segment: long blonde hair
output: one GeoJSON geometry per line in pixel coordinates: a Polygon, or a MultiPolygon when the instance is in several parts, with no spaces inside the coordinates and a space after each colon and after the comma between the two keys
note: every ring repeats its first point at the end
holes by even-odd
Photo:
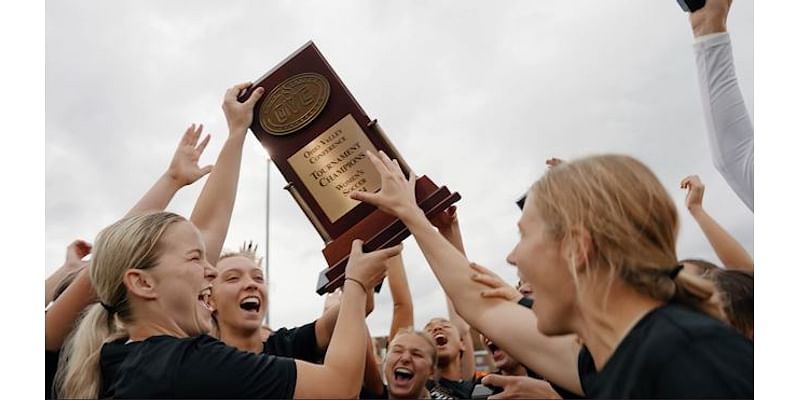
{"type": "MultiPolygon", "coordinates": [[[[617,155],[600,155],[563,163],[550,169],[531,189],[531,194],[552,238],[574,247],[579,240],[579,228],[588,232],[591,238],[585,284],[602,284],[597,280],[598,272],[607,272],[608,279],[605,283],[609,289],[615,279],[620,279],[641,293],[660,301],[676,301],[724,321],[725,317],[713,284],[689,273],[681,273],[676,254],[676,245],[678,230],[678,214],[672,199],[652,171],[639,161],[629,156],[617,155]]],[[[569,260],[571,273],[580,293],[580,283],[575,260],[569,260]]]]}
{"type": "Polygon", "coordinates": [[[89,275],[99,302],[87,307],[79,324],[67,340],[61,354],[58,371],[54,385],[58,393],[58,398],[99,398],[101,389],[100,352],[104,343],[126,337],[125,324],[131,321],[132,314],[123,280],[124,273],[129,269],[148,269],[156,266],[160,253],[160,242],[164,233],[171,224],[186,219],[176,214],[167,212],[160,212],[134,216],[120,220],[102,230],[95,239],[89,275]]]}

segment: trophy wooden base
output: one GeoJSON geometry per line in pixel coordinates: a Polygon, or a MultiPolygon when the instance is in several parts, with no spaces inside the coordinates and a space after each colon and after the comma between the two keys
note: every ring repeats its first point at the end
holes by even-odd
{"type": "MultiPolygon", "coordinates": [[[[332,292],[344,284],[345,268],[348,262],[353,240],[360,239],[364,242],[363,246],[364,252],[368,252],[390,247],[399,244],[410,235],[408,228],[398,219],[375,208],[372,213],[337,238],[326,245],[323,252],[329,267],[321,272],[319,276],[316,290],[319,295],[332,292]]],[[[435,216],[462,198],[457,192],[452,194],[446,186],[439,187],[426,176],[422,176],[417,179],[415,187],[415,193],[418,205],[429,219],[435,216]]]]}

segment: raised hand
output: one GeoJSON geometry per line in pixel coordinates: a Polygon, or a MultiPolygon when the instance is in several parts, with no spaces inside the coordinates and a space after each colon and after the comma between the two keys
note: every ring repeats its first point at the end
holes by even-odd
{"type": "Polygon", "coordinates": [[[357,200],[366,202],[375,206],[381,210],[402,219],[407,215],[415,210],[419,210],[415,200],[415,193],[414,189],[416,181],[415,173],[411,172],[409,178],[406,179],[397,161],[391,159],[381,150],[377,156],[367,150],[367,155],[372,163],[379,173],[381,177],[381,189],[377,193],[355,192],[351,194],[351,198],[357,200]]]}
{"type": "Polygon", "coordinates": [[[260,87],[253,91],[249,98],[242,103],[238,101],[238,96],[246,89],[251,86],[251,82],[244,82],[236,85],[228,89],[225,94],[222,106],[228,125],[231,134],[244,134],[252,123],[253,117],[253,109],[256,103],[264,93],[264,89],[260,87]]]}
{"type": "Polygon", "coordinates": [[[507,283],[496,274],[488,269],[473,262],[470,263],[473,273],[471,277],[473,281],[480,283],[486,286],[487,288],[481,291],[481,296],[485,297],[500,298],[515,302],[519,301],[523,296],[519,291],[507,283]]]}
{"type": "Polygon", "coordinates": [[[490,374],[483,378],[481,382],[483,385],[487,385],[504,388],[502,392],[488,397],[489,400],[502,399],[515,399],[519,398],[532,399],[560,399],[561,397],[552,387],[549,382],[540,379],[536,379],[525,376],[506,376],[495,374],[490,374]]]}
{"type": "Polygon", "coordinates": [[[681,189],[688,189],[685,201],[686,207],[691,211],[702,208],[702,203],[705,186],[697,175],[692,175],[685,178],[681,181],[681,189]]]}
{"type": "Polygon", "coordinates": [[[167,172],[169,177],[173,180],[180,186],[186,186],[191,184],[211,172],[213,165],[207,165],[201,168],[198,164],[200,158],[210,139],[210,135],[206,135],[201,142],[199,141],[203,128],[202,123],[198,126],[193,124],[187,128],[181,139],[171,161],[167,172]]]}
{"type": "Polygon", "coordinates": [[[78,239],[69,244],[67,248],[64,267],[71,269],[77,269],[87,263],[82,259],[90,254],[92,247],[91,243],[78,239]]]}
{"type": "Polygon", "coordinates": [[[346,278],[351,278],[364,285],[364,287],[369,297],[369,292],[380,282],[382,281],[386,274],[387,265],[386,261],[390,258],[399,254],[402,249],[402,244],[388,248],[367,253],[364,253],[362,247],[363,241],[357,239],[352,242],[351,253],[345,271],[346,278]]]}
{"type": "Polygon", "coordinates": [[[458,224],[458,220],[456,212],[457,209],[455,205],[452,205],[437,215],[432,218],[431,221],[435,227],[441,231],[448,229],[455,224],[458,224]]]}

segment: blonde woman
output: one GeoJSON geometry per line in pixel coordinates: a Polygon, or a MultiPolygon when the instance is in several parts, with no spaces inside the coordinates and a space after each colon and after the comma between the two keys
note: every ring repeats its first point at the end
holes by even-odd
{"type": "Polygon", "coordinates": [[[513,357],[558,386],[589,397],[622,398],[753,397],[753,344],[720,320],[725,318],[713,285],[699,277],[682,271],[675,251],[678,228],[677,210],[666,190],[647,166],[630,157],[614,155],[595,156],[563,163],[549,169],[529,190],[519,222],[520,240],[506,260],[517,267],[521,279],[530,284],[537,298],[531,310],[504,299],[481,296],[486,287],[473,279],[468,260],[439,234],[416,204],[414,196],[415,176],[405,177],[397,162],[382,154],[368,156],[383,177],[379,193],[355,193],[352,197],[372,204],[402,220],[414,236],[435,274],[460,315],[471,325],[488,336],[513,357]],[[566,334],[577,334],[582,344],[566,334]]]}
{"type": "Polygon", "coordinates": [[[338,321],[323,365],[241,351],[206,335],[211,325],[210,289],[216,273],[206,259],[206,249],[202,236],[192,223],[177,214],[161,212],[122,219],[101,231],[94,243],[94,256],[90,263],[90,277],[100,303],[91,306],[64,350],[68,355],[57,379],[60,398],[156,398],[289,398],[354,397],[359,393],[365,358],[350,356],[355,352],[365,353],[367,342],[364,314],[368,288],[376,285],[385,273],[385,259],[400,252],[400,246],[363,255],[360,241],[353,241],[338,321]]]}
{"type": "MultiPolygon", "coordinates": [[[[325,310],[320,318],[307,324],[292,329],[282,328],[269,334],[266,340],[262,337],[262,322],[265,316],[269,299],[260,259],[256,254],[256,247],[251,243],[243,245],[237,252],[224,252],[216,264],[217,276],[213,283],[213,290],[210,300],[213,311],[215,329],[218,339],[228,345],[243,351],[291,358],[314,363],[322,363],[330,344],[340,310],[340,303],[325,310]]],[[[379,367],[372,352],[371,337],[367,335],[369,343],[365,351],[365,361],[364,384],[367,389],[378,390],[382,385],[379,367]]],[[[374,305],[373,290],[367,292],[366,312],[368,316],[374,305]]]]}

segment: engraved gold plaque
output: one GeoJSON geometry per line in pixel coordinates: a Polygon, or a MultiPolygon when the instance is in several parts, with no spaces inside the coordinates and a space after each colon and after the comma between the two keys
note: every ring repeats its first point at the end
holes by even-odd
{"type": "Polygon", "coordinates": [[[324,76],[314,73],[302,73],[291,77],[277,85],[266,97],[259,110],[259,118],[262,128],[267,132],[274,135],[286,135],[294,132],[304,127],[316,118],[324,108],[330,95],[330,86],[328,81],[324,76]]]}
{"type": "Polygon", "coordinates": [[[350,198],[349,194],[355,191],[377,191],[380,187],[381,179],[379,174],[372,165],[366,155],[367,149],[377,155],[377,149],[359,126],[351,114],[347,115],[294,154],[288,158],[288,162],[332,223],[361,203],[350,198]]]}

